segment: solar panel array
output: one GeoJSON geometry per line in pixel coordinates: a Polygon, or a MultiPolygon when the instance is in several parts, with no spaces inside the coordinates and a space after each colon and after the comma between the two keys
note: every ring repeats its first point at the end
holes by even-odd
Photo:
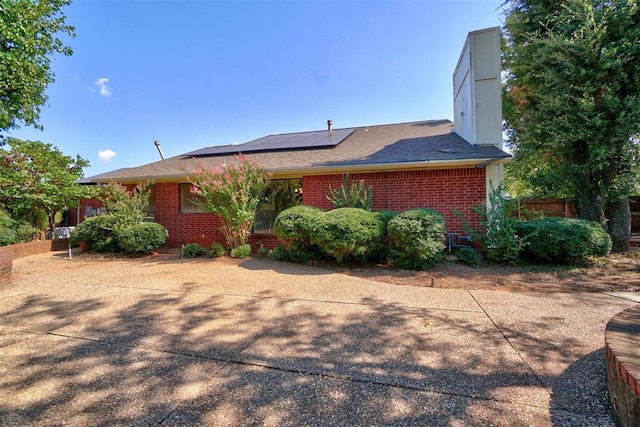
{"type": "Polygon", "coordinates": [[[284,134],[266,136],[243,144],[206,147],[183,155],[191,157],[212,156],[222,154],[232,154],[271,151],[303,149],[325,148],[334,147],[338,145],[354,132],[355,128],[318,131],[284,134]]]}

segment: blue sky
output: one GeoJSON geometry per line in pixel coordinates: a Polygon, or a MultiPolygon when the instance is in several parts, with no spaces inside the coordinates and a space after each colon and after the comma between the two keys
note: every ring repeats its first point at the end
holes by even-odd
{"type": "Polygon", "coordinates": [[[64,10],[69,24],[76,26],[76,38],[67,40],[75,52],[72,57],[55,56],[52,65],[57,81],[48,87],[49,102],[40,115],[44,131],[23,127],[10,135],[50,143],[69,155],[78,154],[92,163],[85,176],[160,160],[153,141],[160,140],[166,158],[207,146],[246,142],[270,134],[324,129],[329,118],[337,128],[453,117],[451,77],[468,31],[502,25],[501,0],[343,1],[313,1],[77,0],[64,10]]]}

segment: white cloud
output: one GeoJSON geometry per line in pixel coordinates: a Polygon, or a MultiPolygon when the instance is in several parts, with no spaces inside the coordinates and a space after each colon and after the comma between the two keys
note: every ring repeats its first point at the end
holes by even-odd
{"type": "Polygon", "coordinates": [[[107,150],[100,150],[98,154],[99,160],[103,163],[107,163],[118,154],[108,148],[107,150]]]}
{"type": "Polygon", "coordinates": [[[111,90],[109,86],[106,84],[109,82],[109,78],[103,77],[104,78],[99,78],[94,81],[94,85],[98,88],[100,95],[107,97],[111,96],[111,90]]]}

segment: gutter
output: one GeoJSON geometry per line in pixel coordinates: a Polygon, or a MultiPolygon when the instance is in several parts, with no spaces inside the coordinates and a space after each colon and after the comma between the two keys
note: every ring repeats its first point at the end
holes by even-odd
{"type": "MultiPolygon", "coordinates": [[[[373,164],[364,164],[306,167],[279,168],[275,169],[266,169],[276,179],[297,178],[310,175],[328,175],[346,173],[368,173],[398,171],[448,169],[467,167],[484,168],[492,164],[503,164],[510,161],[512,157],[502,158],[482,158],[455,160],[443,160],[412,162],[404,162],[373,164]]],[[[186,182],[188,174],[170,174],[172,175],[154,176],[147,175],[118,178],[100,178],[89,182],[102,183],[116,182],[123,183],[135,183],[150,180],[155,183],[186,182]]]]}

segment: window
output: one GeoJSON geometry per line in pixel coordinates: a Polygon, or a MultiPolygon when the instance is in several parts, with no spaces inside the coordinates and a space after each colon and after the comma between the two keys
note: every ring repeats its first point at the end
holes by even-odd
{"type": "Polygon", "coordinates": [[[155,217],[156,191],[156,186],[154,185],[150,185],[149,188],[149,196],[148,203],[149,201],[147,208],[145,212],[146,217],[151,221],[155,221],[155,217]]]}
{"type": "Polygon", "coordinates": [[[201,204],[197,203],[200,201],[205,201],[202,197],[191,193],[191,189],[192,185],[188,183],[179,184],[180,211],[182,213],[201,213],[205,212],[201,204]]]}
{"type": "Polygon", "coordinates": [[[264,200],[259,207],[255,217],[254,226],[254,233],[272,233],[275,219],[279,213],[288,208],[302,203],[302,183],[300,179],[290,179],[288,180],[273,180],[266,192],[264,200]]]}

